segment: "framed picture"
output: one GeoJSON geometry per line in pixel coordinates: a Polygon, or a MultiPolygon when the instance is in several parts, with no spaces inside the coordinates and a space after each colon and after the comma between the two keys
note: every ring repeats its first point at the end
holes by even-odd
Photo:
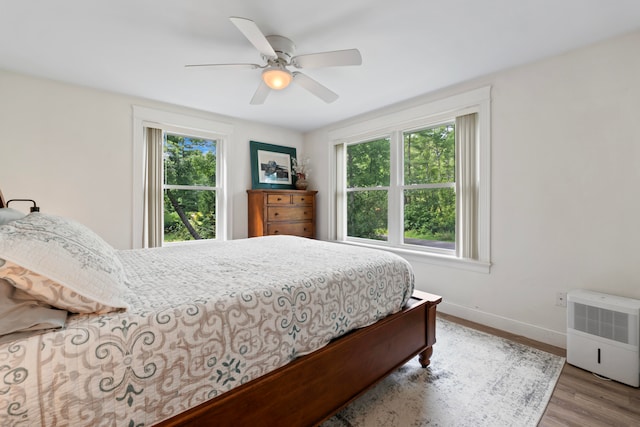
{"type": "Polygon", "coordinates": [[[291,160],[296,157],[296,148],[263,143],[254,141],[250,141],[250,157],[251,163],[252,185],[252,189],[291,189],[295,188],[291,160]]]}

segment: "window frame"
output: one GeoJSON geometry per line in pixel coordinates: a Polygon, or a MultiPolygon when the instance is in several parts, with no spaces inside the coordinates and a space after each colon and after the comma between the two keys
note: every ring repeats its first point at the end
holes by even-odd
{"type": "MultiPolygon", "coordinates": [[[[483,87],[475,90],[419,105],[363,121],[329,132],[330,146],[333,152],[331,166],[335,169],[329,173],[330,187],[336,192],[329,204],[329,229],[331,238],[343,243],[383,248],[420,261],[487,273],[490,269],[490,87],[483,87]],[[455,251],[445,249],[420,247],[416,245],[404,244],[402,233],[404,216],[402,202],[404,188],[416,189],[414,185],[404,185],[403,142],[403,133],[423,129],[454,121],[456,117],[473,113],[477,113],[478,142],[476,142],[477,186],[478,195],[476,209],[478,225],[474,238],[477,243],[478,250],[477,259],[465,258],[455,251]],[[391,187],[388,200],[388,208],[389,236],[387,241],[377,241],[346,236],[346,145],[353,144],[391,136],[391,187]]],[[[456,247],[461,238],[458,231],[459,212],[456,208],[456,247]]]]}
{"type": "MultiPolygon", "coordinates": [[[[216,238],[207,240],[231,240],[232,220],[231,204],[229,203],[227,170],[227,147],[234,131],[233,126],[227,123],[166,111],[145,107],[133,105],[133,187],[132,218],[132,248],[144,248],[143,236],[144,210],[145,154],[145,127],[152,127],[160,129],[165,132],[202,138],[216,140],[216,238]]],[[[169,243],[167,245],[188,244],[197,244],[200,240],[169,243]]]]}
{"type": "MultiPolygon", "coordinates": [[[[406,184],[404,181],[404,169],[405,165],[404,146],[404,136],[406,133],[415,132],[446,125],[451,123],[455,124],[455,117],[449,119],[433,121],[425,125],[397,130],[396,140],[398,145],[397,150],[398,155],[396,157],[398,172],[396,177],[397,181],[397,190],[399,194],[396,197],[397,203],[394,207],[397,211],[399,219],[396,224],[394,240],[398,246],[411,250],[415,250],[445,255],[455,255],[456,249],[452,250],[428,246],[422,247],[423,246],[408,244],[404,243],[404,190],[411,190],[430,189],[453,188],[457,195],[459,194],[458,181],[456,176],[453,182],[441,183],[406,184]]],[[[456,225],[459,217],[456,205],[456,225]]],[[[456,248],[458,245],[457,228],[456,230],[456,248]]],[[[456,157],[456,170],[458,161],[456,157]]]]}
{"type": "MultiPolygon", "coordinates": [[[[224,189],[221,185],[222,180],[218,171],[219,155],[222,143],[222,136],[209,133],[197,132],[192,132],[188,133],[184,130],[176,130],[171,126],[166,126],[161,129],[163,133],[163,146],[166,140],[168,134],[190,138],[195,138],[215,141],[216,145],[216,182],[215,186],[192,185],[187,185],[167,184],[164,175],[165,164],[163,156],[163,181],[162,186],[163,192],[168,189],[195,191],[214,191],[216,200],[216,229],[215,231],[216,237],[212,239],[202,239],[199,241],[216,240],[224,240],[217,237],[224,231],[224,220],[220,221],[219,214],[220,205],[224,197],[224,189]]],[[[164,238],[164,226],[163,228],[163,246],[167,246],[185,244],[190,244],[198,241],[196,240],[188,240],[172,242],[166,242],[164,238]]],[[[164,205],[162,211],[162,221],[164,224],[164,205]]]]}
{"type": "MultiPolygon", "coordinates": [[[[345,162],[345,186],[344,184],[345,197],[352,192],[381,191],[386,191],[387,195],[387,223],[389,220],[391,203],[390,201],[393,178],[392,170],[389,171],[389,185],[381,185],[365,187],[356,187],[348,188],[346,185],[346,160],[345,162]]],[[[389,149],[390,157],[394,157],[392,155],[393,148],[390,134],[374,138],[370,138],[360,141],[353,141],[344,144],[345,154],[345,160],[347,155],[346,151],[349,146],[368,143],[388,139],[389,141],[389,149]]],[[[344,240],[365,243],[375,241],[385,242],[386,241],[347,236],[347,230],[348,226],[346,223],[347,215],[344,215],[345,222],[344,229],[344,240]]],[[[390,169],[393,167],[390,159],[390,169]]],[[[346,201],[345,203],[345,212],[346,210],[346,201]]]]}

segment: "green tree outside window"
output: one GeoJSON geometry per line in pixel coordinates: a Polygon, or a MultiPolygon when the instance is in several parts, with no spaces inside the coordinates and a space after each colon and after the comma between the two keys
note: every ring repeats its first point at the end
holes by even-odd
{"type": "Polygon", "coordinates": [[[216,141],[167,133],[164,142],[164,241],[168,242],[203,239],[212,239],[216,237],[216,141]]]}
{"type": "MultiPolygon", "coordinates": [[[[404,210],[403,235],[405,243],[439,247],[449,249],[455,249],[456,202],[455,187],[455,127],[453,123],[403,133],[402,181],[396,185],[401,192],[404,210]]],[[[388,240],[389,192],[393,184],[390,175],[391,158],[390,137],[346,145],[347,229],[347,236],[378,240],[388,240]]]]}

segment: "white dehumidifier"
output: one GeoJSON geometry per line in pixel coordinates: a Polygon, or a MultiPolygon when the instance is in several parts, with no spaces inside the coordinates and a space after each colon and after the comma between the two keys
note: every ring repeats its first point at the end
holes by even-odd
{"type": "Polygon", "coordinates": [[[640,386],[640,300],[583,290],[574,290],[567,293],[567,362],[573,365],[611,379],[636,387],[640,386]]]}

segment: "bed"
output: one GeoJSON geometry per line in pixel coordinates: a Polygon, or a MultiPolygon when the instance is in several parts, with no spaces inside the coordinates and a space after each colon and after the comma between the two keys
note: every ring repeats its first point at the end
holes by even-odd
{"type": "Polygon", "coordinates": [[[114,250],[94,233],[70,219],[39,213],[33,213],[0,226],[0,279],[39,303],[39,309],[66,314],[63,325],[6,333],[0,341],[0,425],[164,425],[318,425],[398,367],[419,354],[422,365],[427,367],[435,339],[435,312],[441,297],[414,290],[413,274],[407,261],[387,252],[289,236],[273,236],[222,242],[198,243],[143,250],[114,250]]]}

